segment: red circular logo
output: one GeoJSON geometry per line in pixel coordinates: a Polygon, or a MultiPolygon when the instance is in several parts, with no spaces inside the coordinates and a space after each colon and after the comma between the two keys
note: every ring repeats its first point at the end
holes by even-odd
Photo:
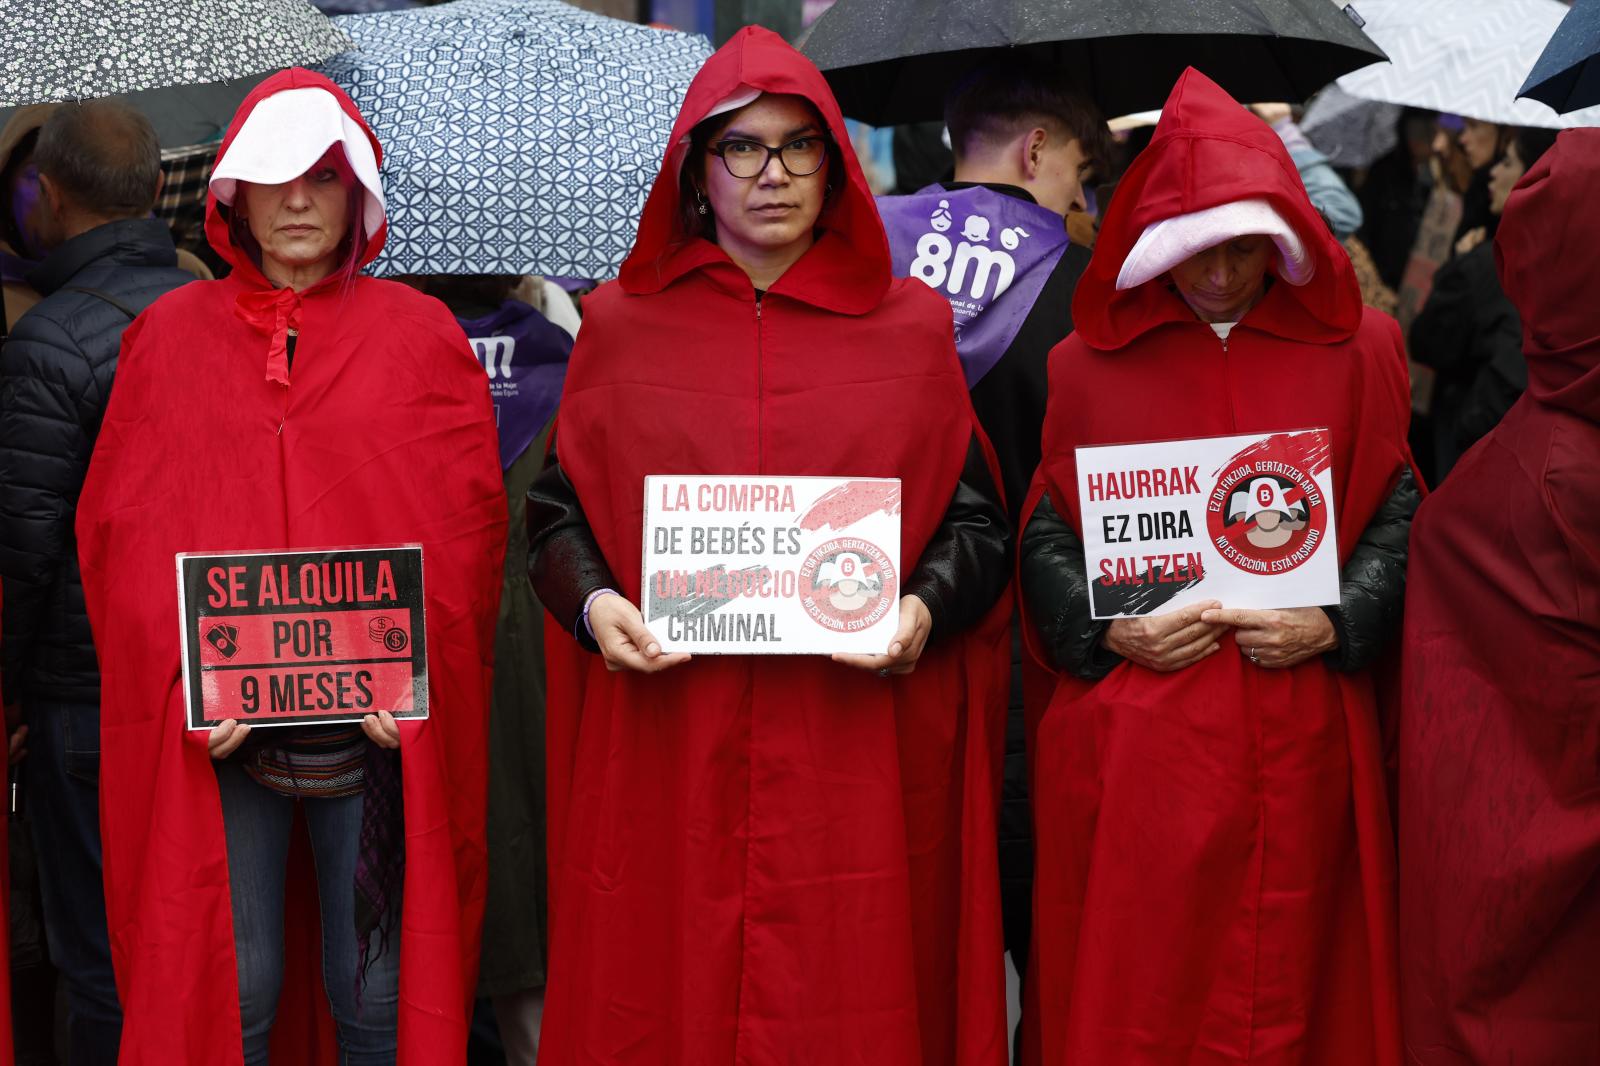
{"type": "Polygon", "coordinates": [[[1273,458],[1258,458],[1234,466],[1223,474],[1208,497],[1207,520],[1209,535],[1224,560],[1247,573],[1269,576],[1285,573],[1302,565],[1314,555],[1326,537],[1327,509],[1325,496],[1310,474],[1298,465],[1273,458]]]}
{"type": "Polygon", "coordinates": [[[799,569],[798,595],[809,617],[822,627],[838,632],[856,632],[870,628],[888,614],[897,602],[897,574],[886,553],[870,542],[853,537],[841,537],[825,542],[809,555],[799,569]]]}

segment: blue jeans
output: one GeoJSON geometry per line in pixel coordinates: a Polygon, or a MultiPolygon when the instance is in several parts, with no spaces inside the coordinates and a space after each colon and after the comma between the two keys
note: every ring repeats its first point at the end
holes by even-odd
{"type": "MultiPolygon", "coordinates": [[[[239,765],[224,761],[216,766],[227,846],[245,1066],[268,1064],[269,1038],[284,974],[284,887],[295,801],[257,784],[239,765]]],[[[374,932],[371,950],[376,954],[357,1002],[359,954],[354,915],[355,875],[364,796],[306,799],[302,802],[315,865],[322,929],[323,980],[338,1033],[341,1063],[347,1066],[391,1066],[396,1062],[399,970],[399,923],[391,931],[387,949],[379,953],[379,935],[374,932]]]]}
{"type": "Polygon", "coordinates": [[[23,765],[29,815],[36,847],[46,939],[52,961],[66,980],[70,1066],[115,1066],[122,1023],[111,958],[105,909],[98,808],[100,749],[98,705],[25,700],[23,714],[29,726],[28,755],[23,765]]]}

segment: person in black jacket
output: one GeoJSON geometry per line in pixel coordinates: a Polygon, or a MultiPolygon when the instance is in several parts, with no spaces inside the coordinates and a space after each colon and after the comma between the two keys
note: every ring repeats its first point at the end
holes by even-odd
{"type": "Polygon", "coordinates": [[[1554,143],[1557,131],[1531,128],[1506,128],[1499,157],[1487,168],[1487,223],[1466,230],[1458,240],[1454,256],[1436,272],[1431,293],[1409,332],[1411,358],[1436,372],[1430,412],[1432,468],[1424,471],[1430,483],[1438,484],[1471,446],[1491,431],[1528,386],[1521,320],[1501,286],[1495,262],[1493,232],[1513,187],[1554,143]]]}
{"type": "MultiPolygon", "coordinates": [[[[946,192],[980,188],[1059,216],[1064,228],[1069,215],[1087,211],[1086,178],[1108,161],[1111,149],[1109,130],[1095,106],[1055,73],[1010,61],[979,68],[957,84],[946,101],[946,120],[955,157],[954,180],[941,184],[946,192]]],[[[998,360],[975,381],[969,372],[973,407],[997,454],[1012,529],[1021,529],[1022,509],[1039,460],[1047,393],[1047,356],[1073,330],[1071,307],[1075,287],[1091,256],[1088,249],[1076,243],[1065,246],[998,360]]],[[[1013,625],[1012,689],[1007,721],[999,842],[1004,943],[1019,977],[1026,976],[1032,927],[1033,840],[1022,691],[1022,649],[1019,629],[1013,625]]]]}
{"type": "Polygon", "coordinates": [[[177,256],[165,223],[149,217],[161,184],[159,146],[149,121],[123,104],[97,101],[57,109],[40,130],[34,158],[48,215],[45,238],[48,254],[27,279],[44,298],[19,320],[0,352],[0,575],[4,578],[3,652],[0,656],[7,699],[19,699],[29,729],[26,786],[38,851],[50,955],[67,980],[72,1063],[115,1063],[121,1024],[106,929],[98,832],[99,674],[80,579],[73,526],[76,504],[111,389],[122,331],[155,298],[193,278],[176,267],[177,256]]]}

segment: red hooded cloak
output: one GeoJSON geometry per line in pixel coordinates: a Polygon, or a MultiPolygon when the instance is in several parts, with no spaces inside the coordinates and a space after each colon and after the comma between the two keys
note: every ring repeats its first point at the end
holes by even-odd
{"type": "MultiPolygon", "coordinates": [[[[1004,603],[972,634],[944,634],[909,676],[885,679],[816,657],[703,657],[659,675],[614,673],[558,635],[550,658],[552,958],[541,1047],[542,1064],[647,1063],[651,1066],[794,1063],[988,1066],[1006,1061],[994,821],[1006,668],[1004,603]]],[[[835,102],[817,70],[768,30],[745,28],[694,79],[621,279],[590,296],[584,328],[573,352],[560,414],[557,453],[623,593],[638,602],[644,476],[660,473],[891,476],[904,479],[903,552],[908,572],[944,516],[976,429],[954,345],[948,304],[918,281],[892,279],[885,235],[835,102]],[[726,98],[756,91],[804,96],[817,110],[838,146],[816,244],[757,303],[750,279],[714,244],[678,230],[679,174],[689,131],[726,98]]]]}
{"type": "Polygon", "coordinates": [[[1600,270],[1600,225],[1592,206],[1600,169],[1600,129],[1566,130],[1509,197],[1494,244],[1503,285],[1521,316],[1530,387],[1490,436],[1471,449],[1419,512],[1413,525],[1404,646],[1400,843],[1405,1037],[1409,1061],[1423,1064],[1600,1062],[1600,1000],[1595,987],[1600,950],[1600,504],[1600,309],[1593,282],[1600,270]]]}
{"type": "MultiPolygon", "coordinates": [[[[424,544],[430,719],[400,722],[406,857],[400,929],[399,1062],[404,1066],[463,1063],[483,901],[486,718],[506,516],[491,403],[481,369],[444,305],[400,284],[360,276],[346,289],[336,277],[298,293],[273,289],[246,253],[232,243],[223,211],[212,196],[207,212],[207,238],[234,269],[226,280],[193,283],[158,300],[124,335],[115,389],[80,502],[77,526],[85,590],[102,670],[102,827],[109,927],[124,1017],[122,1066],[212,1066],[242,1061],[226,850],[214,773],[204,733],[184,730],[174,555],[184,551],[272,550],[414,542],[424,544]],[[274,381],[269,355],[292,323],[300,329],[289,385],[274,381]]],[[[262,99],[288,88],[321,87],[359,122],[353,103],[327,79],[297,68],[266,79],[245,99],[221,149],[224,158],[243,121],[262,99]]],[[[292,968],[279,1015],[315,978],[314,967],[292,968]]],[[[382,228],[367,244],[368,261],[383,243],[382,228]]],[[[304,1048],[292,1060],[315,1061],[304,1048]]]]}
{"type": "MultiPolygon", "coordinates": [[[[1319,658],[1284,671],[1255,668],[1226,636],[1219,652],[1182,671],[1162,675],[1125,661],[1094,686],[1063,677],[1039,728],[1035,800],[1037,835],[1035,929],[1044,1063],[1063,1064],[1392,1064],[1398,1060],[1394,942],[1394,869],[1373,683],[1367,674],[1339,674],[1319,658]]],[[[1121,181],[1074,302],[1075,333],[1052,352],[1043,462],[1037,484],[1081,534],[1074,448],[1088,445],[1324,427],[1331,429],[1340,552],[1347,555],[1406,467],[1408,397],[1395,321],[1363,308],[1350,261],[1311,206],[1290,157],[1274,133],[1204,76],[1190,69],[1175,86],[1152,141],[1121,181]],[[1123,292],[1114,285],[1133,242],[1154,221],[1259,196],[1293,225],[1315,261],[1316,275],[1304,288],[1277,281],[1223,343],[1160,278],[1123,292]]]]}

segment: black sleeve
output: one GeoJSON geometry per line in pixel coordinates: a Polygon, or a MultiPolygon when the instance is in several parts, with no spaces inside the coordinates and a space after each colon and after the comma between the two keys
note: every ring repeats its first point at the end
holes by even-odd
{"type": "Polygon", "coordinates": [[[60,570],[75,551],[74,523],[76,508],[91,453],[90,423],[99,417],[91,408],[101,387],[87,360],[55,322],[41,315],[24,315],[0,350],[0,575],[4,578],[3,667],[7,698],[16,698],[18,679],[28,658],[60,570]]]}
{"type": "Polygon", "coordinates": [[[1494,261],[1482,254],[1457,255],[1440,266],[1434,275],[1431,292],[1410,328],[1409,351],[1413,359],[1445,375],[1454,376],[1470,371],[1475,359],[1475,343],[1480,327],[1480,304],[1486,294],[1499,295],[1498,281],[1493,275],[1494,261]]]}
{"type": "Polygon", "coordinates": [[[1480,330],[1475,342],[1480,354],[1479,365],[1462,403],[1455,432],[1457,445],[1463,452],[1493,429],[1527,388],[1528,374],[1520,319],[1510,301],[1501,297],[1480,330]]]}
{"type": "Polygon", "coordinates": [[[529,547],[528,574],[536,596],[556,620],[588,650],[596,652],[599,648],[583,624],[582,613],[585,600],[594,590],[618,586],[595,539],[576,492],[557,461],[552,446],[550,462],[534,481],[526,497],[526,523],[529,547]]]}
{"type": "Polygon", "coordinates": [[[1054,666],[1077,677],[1096,680],[1108,674],[1123,658],[1101,644],[1111,621],[1092,619],[1090,588],[1083,545],[1071,525],[1057,513],[1047,493],[1041,497],[1024,530],[1021,545],[1020,583],[1030,619],[1035,623],[1054,666]]]}
{"type": "Polygon", "coordinates": [[[1011,534],[1007,517],[977,437],[970,443],[965,467],[941,523],[928,542],[903,589],[903,594],[919,596],[933,617],[930,641],[965,629],[976,623],[996,602],[1009,582],[1011,567],[1011,534]]]}
{"type": "Polygon", "coordinates": [[[1414,514],[1420,504],[1420,495],[1410,468],[1404,470],[1394,490],[1369,523],[1341,571],[1340,602],[1336,607],[1324,607],[1340,641],[1337,648],[1326,655],[1331,665],[1343,672],[1356,672],[1370,665],[1392,639],[1401,621],[1405,596],[1409,533],[1414,514]]]}

